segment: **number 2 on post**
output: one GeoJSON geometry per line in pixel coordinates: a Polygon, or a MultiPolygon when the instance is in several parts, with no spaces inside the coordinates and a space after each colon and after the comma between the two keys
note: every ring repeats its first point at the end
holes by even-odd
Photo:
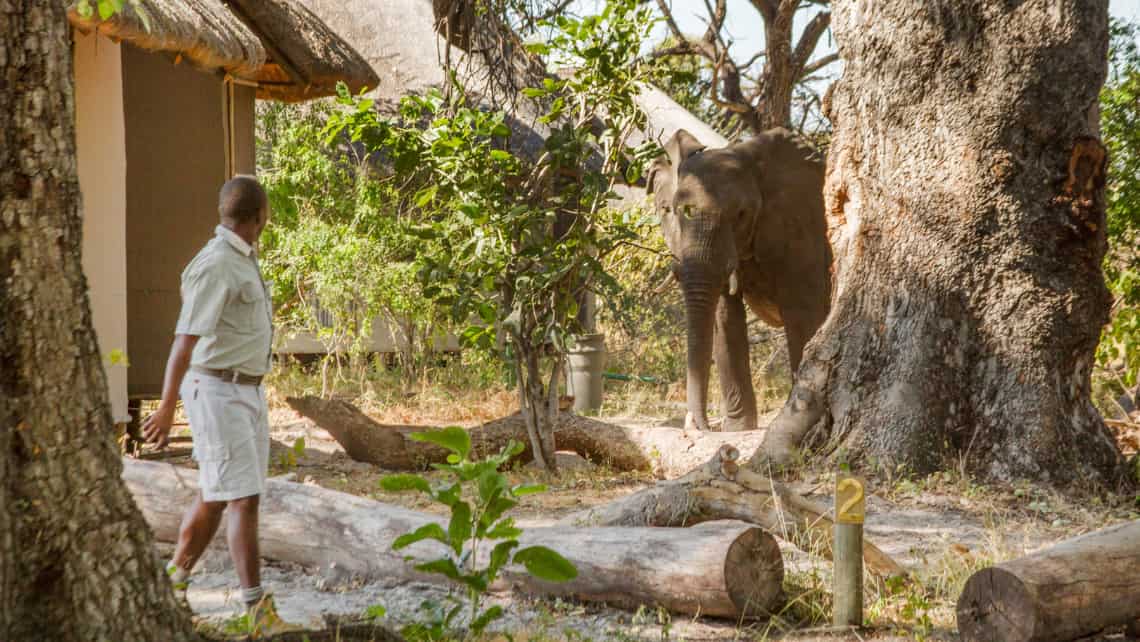
{"type": "Polygon", "coordinates": [[[837,506],[836,521],[840,523],[853,523],[860,524],[864,522],[865,508],[865,499],[863,482],[855,478],[848,477],[838,481],[836,488],[836,502],[837,506]]]}

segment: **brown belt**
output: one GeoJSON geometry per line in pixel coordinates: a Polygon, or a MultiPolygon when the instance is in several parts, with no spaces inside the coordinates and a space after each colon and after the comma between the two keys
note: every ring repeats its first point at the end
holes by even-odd
{"type": "Polygon", "coordinates": [[[241,385],[258,385],[262,382],[263,376],[246,375],[235,370],[223,369],[214,369],[197,366],[192,366],[191,370],[197,373],[241,385]]]}

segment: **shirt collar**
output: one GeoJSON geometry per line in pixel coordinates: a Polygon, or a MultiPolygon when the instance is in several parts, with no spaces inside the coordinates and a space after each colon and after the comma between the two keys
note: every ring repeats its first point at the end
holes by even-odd
{"type": "Polygon", "coordinates": [[[216,235],[226,241],[235,249],[246,256],[250,256],[253,250],[253,247],[233,231],[225,226],[219,224],[215,229],[216,235]]]}

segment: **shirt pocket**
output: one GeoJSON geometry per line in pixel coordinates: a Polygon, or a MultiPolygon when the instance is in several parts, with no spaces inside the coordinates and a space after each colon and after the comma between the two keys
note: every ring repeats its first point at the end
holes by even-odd
{"type": "Polygon", "coordinates": [[[247,334],[254,333],[264,324],[266,312],[264,308],[265,295],[259,282],[248,281],[240,285],[238,292],[235,325],[238,332],[247,334]]]}

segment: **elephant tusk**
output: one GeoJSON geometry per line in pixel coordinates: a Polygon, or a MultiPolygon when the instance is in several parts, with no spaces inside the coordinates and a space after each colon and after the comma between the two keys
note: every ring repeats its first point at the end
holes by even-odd
{"type": "Polygon", "coordinates": [[[729,280],[729,292],[730,296],[736,296],[739,291],[739,281],[737,271],[733,270],[730,275],[729,280]]]}

